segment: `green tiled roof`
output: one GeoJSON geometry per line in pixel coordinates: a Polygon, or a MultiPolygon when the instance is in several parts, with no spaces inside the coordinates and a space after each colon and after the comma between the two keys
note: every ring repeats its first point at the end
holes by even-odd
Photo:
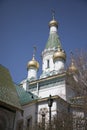
{"type": "Polygon", "coordinates": [[[16,85],[15,86],[20,100],[21,105],[23,105],[31,102],[37,99],[38,99],[38,97],[30,92],[25,91],[23,87],[16,85]]]}
{"type": "Polygon", "coordinates": [[[21,105],[20,105],[17,93],[16,89],[13,82],[10,74],[8,69],[1,65],[0,66],[0,102],[6,104],[7,106],[11,106],[16,109],[17,107],[17,109],[21,109],[21,105]]]}
{"type": "Polygon", "coordinates": [[[45,49],[46,47],[46,49],[51,48],[58,48],[56,47],[61,46],[61,43],[59,37],[57,33],[51,33],[49,36],[45,49]]]}

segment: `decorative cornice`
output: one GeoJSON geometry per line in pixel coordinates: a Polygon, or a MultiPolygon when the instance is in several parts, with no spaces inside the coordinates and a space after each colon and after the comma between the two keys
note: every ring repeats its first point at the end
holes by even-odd
{"type": "Polygon", "coordinates": [[[46,77],[48,78],[43,78],[35,81],[29,82],[28,87],[29,91],[31,91],[32,92],[37,90],[37,83],[39,87],[39,90],[46,89],[44,88],[49,88],[53,86],[55,87],[56,83],[58,85],[59,84],[60,85],[64,83],[63,80],[64,82],[65,76],[67,74],[63,73],[61,74],[57,74],[52,76],[46,77]]]}
{"type": "Polygon", "coordinates": [[[29,81],[29,85],[30,85],[42,82],[43,81],[51,80],[56,78],[60,78],[66,76],[66,72],[61,73],[63,74],[57,74],[44,78],[40,79],[30,82],[29,81]]]}

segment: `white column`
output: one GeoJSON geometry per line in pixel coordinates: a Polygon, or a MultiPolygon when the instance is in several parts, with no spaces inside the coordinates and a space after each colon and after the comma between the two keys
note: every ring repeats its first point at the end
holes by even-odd
{"type": "Polygon", "coordinates": [[[28,77],[26,78],[31,79],[37,79],[37,69],[32,67],[33,68],[29,68],[28,73],[28,77]]]}

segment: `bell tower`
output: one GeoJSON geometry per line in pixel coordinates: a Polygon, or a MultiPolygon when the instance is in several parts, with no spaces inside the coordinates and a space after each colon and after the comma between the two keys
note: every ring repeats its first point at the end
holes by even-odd
{"type": "Polygon", "coordinates": [[[50,29],[49,31],[49,35],[48,40],[45,47],[44,51],[42,53],[42,73],[40,77],[41,78],[43,78],[56,74],[56,69],[58,73],[59,71],[60,73],[60,69],[63,70],[64,70],[64,65],[66,58],[65,52],[62,50],[60,39],[58,33],[58,22],[55,20],[54,11],[52,13],[52,19],[49,23],[49,29],[50,29]]]}

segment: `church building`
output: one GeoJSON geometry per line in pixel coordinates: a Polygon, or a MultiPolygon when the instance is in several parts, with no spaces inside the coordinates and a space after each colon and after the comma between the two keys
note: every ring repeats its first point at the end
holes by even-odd
{"type": "MultiPolygon", "coordinates": [[[[83,115],[82,109],[77,110],[77,107],[71,102],[74,97],[78,96],[76,92],[67,82],[67,73],[69,77],[70,76],[74,75],[77,73],[77,69],[74,63],[74,59],[71,55],[71,64],[67,70],[65,65],[67,58],[66,53],[62,46],[58,33],[58,22],[54,19],[54,14],[52,19],[49,23],[49,36],[46,44],[44,49],[42,53],[42,71],[41,75],[37,78],[39,66],[41,66],[36,59],[35,54],[35,49],[32,58],[31,59],[27,64],[27,72],[26,79],[25,79],[18,85],[14,83],[13,82],[8,69],[0,65],[0,130],[31,130],[31,127],[36,124],[44,121],[44,124],[47,123],[49,124],[52,119],[61,112],[63,111],[75,113],[80,113],[83,115]]],[[[82,106],[77,105],[80,107],[82,106]]]]}

